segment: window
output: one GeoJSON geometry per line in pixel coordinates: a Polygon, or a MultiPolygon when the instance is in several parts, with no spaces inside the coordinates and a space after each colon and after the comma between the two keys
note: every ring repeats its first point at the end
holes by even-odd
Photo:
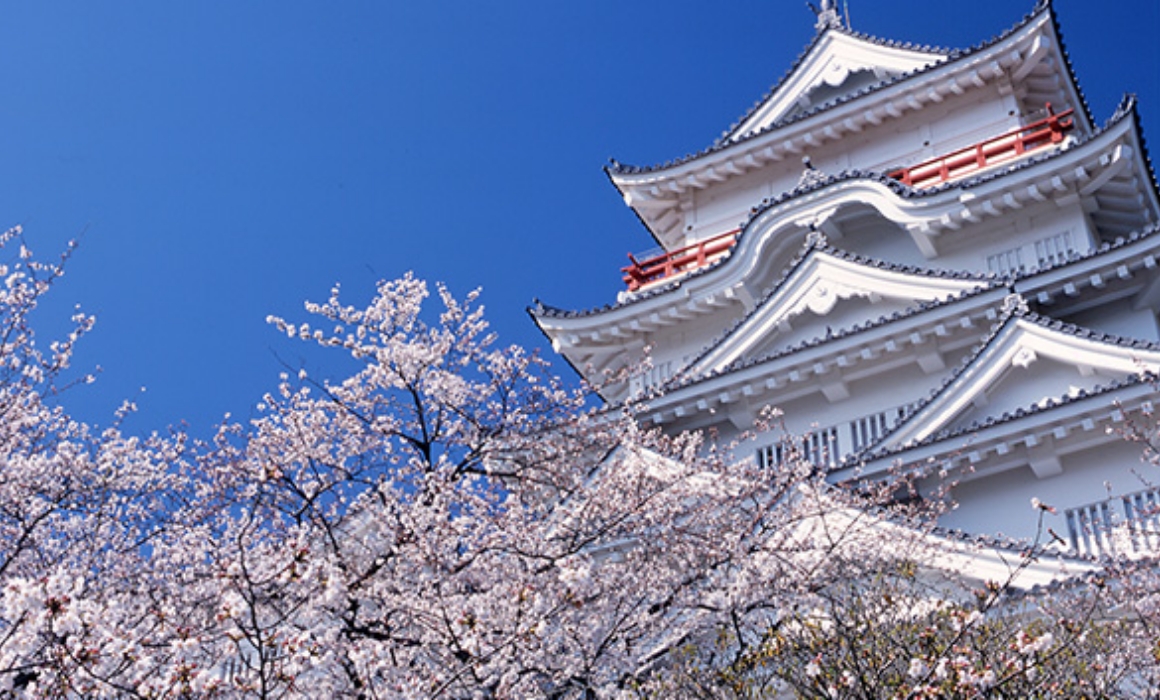
{"type": "Polygon", "coordinates": [[[642,375],[642,384],[645,389],[649,389],[659,387],[672,377],[673,373],[673,362],[670,360],[656,363],[642,375]]]}
{"type": "Polygon", "coordinates": [[[1066,262],[1075,251],[1069,230],[1037,241],[1034,244],[1038,268],[1042,269],[1066,262]]]}
{"type": "Polygon", "coordinates": [[[797,457],[817,466],[832,468],[838,466],[844,457],[860,452],[879,440],[911,414],[918,404],[908,404],[852,420],[843,425],[826,427],[815,430],[798,441],[782,440],[774,444],[759,448],[757,452],[758,461],[764,467],[780,467],[791,459],[797,457]]]}
{"type": "Polygon", "coordinates": [[[997,275],[1005,275],[1022,272],[1025,269],[1022,261],[1022,249],[1018,247],[994,254],[987,257],[987,266],[989,271],[997,275]]]}
{"type": "Polygon", "coordinates": [[[767,468],[781,467],[794,458],[799,458],[818,467],[837,467],[842,455],[837,427],[830,427],[810,433],[795,443],[787,439],[758,449],[758,460],[760,465],[767,468]]]}
{"type": "Polygon", "coordinates": [[[1072,549],[1084,554],[1101,555],[1122,552],[1144,553],[1160,551],[1160,489],[1152,489],[1067,510],[1065,514],[1072,549]]]}
{"type": "Polygon", "coordinates": [[[858,452],[881,439],[887,433],[913,412],[914,404],[890,409],[857,419],[849,423],[853,451],[858,452]]]}

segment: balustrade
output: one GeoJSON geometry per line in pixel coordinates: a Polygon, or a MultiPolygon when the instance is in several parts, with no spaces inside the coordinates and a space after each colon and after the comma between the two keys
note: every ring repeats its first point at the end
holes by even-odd
{"type": "Polygon", "coordinates": [[[627,254],[632,264],[622,268],[623,278],[631,291],[635,291],[646,285],[701,268],[729,251],[735,243],[740,230],[736,229],[712,237],[691,245],[639,261],[632,253],[627,254]]]}
{"type": "Polygon", "coordinates": [[[1080,553],[1097,556],[1108,554],[1140,554],[1160,552],[1160,488],[1154,488],[1120,497],[1116,497],[1066,510],[1065,515],[1072,549],[1080,553]]]}
{"type": "Polygon", "coordinates": [[[1066,132],[1074,128],[1073,109],[1055,114],[1049,102],[1046,106],[1048,117],[976,144],[907,168],[903,168],[890,173],[890,177],[916,188],[938,185],[1053,144],[1061,143],[1066,132]]]}

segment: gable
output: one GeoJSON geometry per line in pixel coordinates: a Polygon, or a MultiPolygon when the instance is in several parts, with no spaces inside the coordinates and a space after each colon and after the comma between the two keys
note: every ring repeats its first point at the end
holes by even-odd
{"type": "Polygon", "coordinates": [[[1160,371],[1160,348],[1152,346],[1131,347],[1077,328],[1056,323],[1050,327],[1031,318],[1013,316],[1000,328],[987,345],[932,398],[878,445],[876,449],[894,448],[917,443],[942,432],[966,429],[988,417],[996,417],[1033,407],[1046,407],[1142,373],[1160,371]]]}
{"type": "Polygon", "coordinates": [[[1100,371],[1048,356],[1039,357],[1029,353],[1023,356],[1022,363],[1012,363],[989,385],[977,393],[961,412],[943,426],[944,431],[956,432],[984,422],[989,418],[999,417],[1035,407],[1044,408],[1064,399],[1077,397],[1123,378],[1123,374],[1100,371]]]}
{"type": "Polygon", "coordinates": [[[716,372],[739,360],[757,358],[805,341],[822,338],[927,303],[949,299],[984,285],[980,280],[938,276],[897,269],[833,251],[814,247],[759,306],[718,344],[703,355],[691,368],[695,374],[716,372]]]}
{"type": "Polygon", "coordinates": [[[907,298],[892,298],[874,294],[870,290],[847,287],[839,293],[828,293],[823,287],[813,295],[814,304],[809,302],[794,315],[787,315],[763,337],[757,338],[741,359],[762,357],[774,354],[780,350],[832,336],[840,331],[869,323],[914,307],[915,300],[907,298]],[[826,300],[820,306],[816,302],[826,300]]]}
{"type": "Polygon", "coordinates": [[[794,115],[858,92],[883,82],[946,60],[946,55],[927,50],[907,49],[859,37],[840,31],[831,30],[823,33],[781,83],[727,136],[727,140],[736,141],[794,115]]]}

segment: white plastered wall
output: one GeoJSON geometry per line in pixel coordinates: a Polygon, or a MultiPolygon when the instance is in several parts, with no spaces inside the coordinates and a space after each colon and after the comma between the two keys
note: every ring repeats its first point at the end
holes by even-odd
{"type": "Polygon", "coordinates": [[[829,141],[786,158],[774,164],[693,193],[691,206],[686,214],[686,234],[691,241],[733,229],[746,220],[751,209],[766,198],[775,198],[797,187],[805,169],[801,159],[807,155],[818,172],[833,175],[849,170],[884,172],[896,166],[913,165],[1006,132],[1022,123],[1013,97],[999,95],[997,88],[989,86],[982,91],[974,91],[944,100],[940,105],[906,113],[900,119],[889,119],[878,127],[868,127],[858,134],[847,134],[837,141],[829,141]]]}
{"type": "Polygon", "coordinates": [[[951,492],[959,507],[943,516],[941,525],[973,533],[1000,534],[1021,538],[1032,538],[1035,534],[1038,512],[1030,506],[1032,497],[1056,508],[1059,513],[1045,515],[1045,526],[1050,527],[1063,537],[1067,537],[1067,527],[1064,517],[1065,509],[1099,501],[1112,495],[1120,496],[1149,488],[1149,474],[1153,485],[1159,480],[1156,467],[1141,464],[1139,447],[1125,441],[1113,441],[1108,444],[1063,456],[1061,460],[1063,472],[1040,480],[1027,465],[958,485],[951,492]]]}

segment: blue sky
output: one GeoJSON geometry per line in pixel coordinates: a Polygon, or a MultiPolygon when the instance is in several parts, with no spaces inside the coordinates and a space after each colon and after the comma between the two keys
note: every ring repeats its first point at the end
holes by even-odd
{"type": "MultiPolygon", "coordinates": [[[[82,419],[106,424],[122,399],[134,399],[142,409],[131,425],[146,431],[185,421],[202,434],[226,412],[242,418],[274,383],[283,362],[320,369],[319,360],[265,324],[268,313],[302,320],[302,301],[322,298],[339,281],[352,301],[365,301],[377,280],[413,271],[424,279],[445,281],[459,293],[482,286],[490,320],[503,340],[549,350],[523,310],[534,297],[565,308],[593,307],[614,299],[626,252],[648,249],[653,243],[600,171],[610,156],[632,165],[661,162],[706,147],[778,79],[813,36],[813,15],[797,0],[589,0],[271,1],[43,0],[0,5],[0,93],[6,97],[0,113],[0,226],[24,225],[28,244],[42,257],[54,256],[73,237],[82,245],[36,320],[43,338],[58,332],[74,303],[97,315],[97,327],[78,349],[75,366],[103,368],[97,384],[68,392],[63,403],[82,419]]],[[[1124,92],[1139,93],[1146,137],[1160,138],[1160,6],[1153,0],[1055,0],[1069,53],[1097,120],[1109,117],[1124,92]]],[[[996,35],[1031,10],[1034,0],[849,0],[854,29],[883,37],[964,48],[996,35]]]]}

